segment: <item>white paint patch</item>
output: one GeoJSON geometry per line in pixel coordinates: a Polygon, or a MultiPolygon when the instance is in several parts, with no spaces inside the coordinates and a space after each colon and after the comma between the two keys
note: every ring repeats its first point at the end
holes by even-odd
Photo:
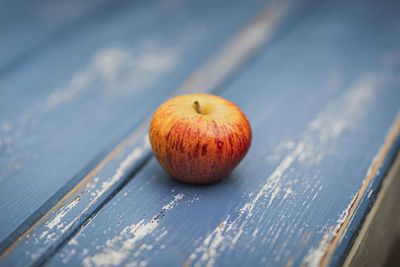
{"type": "Polygon", "coordinates": [[[85,89],[87,89],[91,83],[93,83],[96,78],[96,74],[93,70],[91,65],[85,69],[75,74],[74,74],[72,78],[66,87],[57,90],[50,94],[47,99],[46,104],[47,107],[50,108],[54,107],[62,103],[68,102],[75,98],[79,94],[85,89]]]}
{"type": "Polygon", "coordinates": [[[73,75],[70,81],[66,86],[55,91],[49,95],[46,101],[46,109],[55,107],[61,104],[69,102],[75,99],[86,91],[92,90],[91,88],[95,82],[100,82],[104,85],[99,87],[115,93],[119,92],[128,93],[137,92],[149,86],[158,80],[166,72],[174,67],[177,62],[179,53],[179,40],[173,47],[161,48],[156,48],[155,41],[146,40],[134,50],[130,50],[117,47],[111,47],[102,49],[95,53],[87,67],[73,75]]]}
{"type": "MultiPolygon", "coordinates": [[[[159,224],[158,219],[154,219],[159,215],[155,215],[152,219],[148,220],[142,219],[137,223],[126,227],[117,235],[113,239],[107,240],[100,253],[85,258],[83,261],[83,266],[105,266],[103,267],[112,266],[117,266],[122,264],[129,258],[136,258],[140,255],[140,251],[145,249],[149,250],[153,249],[153,246],[149,246],[145,244],[138,243],[143,240],[147,236],[153,233],[157,228],[159,224]],[[133,250],[135,252],[132,256],[133,250]]],[[[173,200],[171,201],[162,208],[163,212],[167,212],[172,210],[184,196],[182,193],[175,195],[173,200]]],[[[163,231],[155,238],[156,242],[160,241],[165,236],[168,231],[163,231]]],[[[148,262],[139,262],[133,261],[128,264],[135,266],[145,266],[148,262]]]]}
{"type": "Polygon", "coordinates": [[[205,34],[204,28],[189,26],[178,36],[182,36],[171,43],[148,37],[138,40],[137,45],[127,48],[110,46],[100,49],[94,53],[91,59],[89,59],[87,65],[75,73],[72,74],[68,82],[59,88],[55,88],[47,97],[35,105],[23,111],[16,122],[10,122],[0,125],[0,150],[22,138],[27,134],[26,129],[31,133],[37,126],[34,122],[51,113],[52,110],[62,105],[75,101],[80,97],[84,97],[102,95],[106,98],[118,95],[130,95],[139,93],[153,85],[173,70],[187,48],[197,41],[205,34]],[[16,129],[12,132],[9,130],[16,129]]]}
{"type": "MultiPolygon", "coordinates": [[[[381,85],[385,80],[385,76],[369,74],[350,87],[343,96],[331,102],[309,125],[308,129],[302,134],[302,138],[296,145],[290,144],[294,149],[286,155],[274,171],[269,175],[259,191],[254,195],[249,195],[250,200],[241,207],[238,216],[231,222],[228,215],[223,222],[224,228],[216,227],[214,231],[207,236],[198,248],[189,256],[192,260],[197,259],[195,266],[204,264],[211,265],[215,262],[215,258],[228,248],[232,250],[235,244],[243,234],[248,232],[248,228],[253,225],[252,220],[253,216],[257,214],[257,220],[261,221],[268,208],[281,193],[285,192],[282,198],[286,199],[292,192],[295,184],[293,179],[285,179],[288,171],[292,166],[294,162],[301,164],[307,169],[317,166],[328,153],[330,148],[343,132],[351,130],[358,121],[365,116],[366,112],[373,101],[381,85]],[[210,255],[213,255],[212,261],[210,255]]],[[[350,202],[349,208],[345,210],[338,220],[336,225],[330,229],[321,242],[319,248],[309,254],[307,262],[315,264],[323,254],[329,241],[336,235],[337,231],[347,216],[351,206],[350,202]]],[[[271,238],[266,237],[262,240],[270,241],[270,247],[274,244],[285,226],[280,224],[275,226],[275,230],[270,232],[271,238]]],[[[322,188],[315,186],[309,188],[306,193],[311,189],[310,197],[305,200],[304,206],[307,210],[322,188]]],[[[284,203],[280,197],[280,205],[284,203]]]]}
{"type": "MultiPolygon", "coordinates": [[[[88,183],[85,189],[87,194],[93,196],[92,202],[97,200],[122,178],[125,173],[133,166],[135,162],[143,156],[149,149],[148,137],[147,135],[143,138],[145,140],[141,146],[134,148],[132,152],[126,156],[126,157],[120,164],[118,168],[110,178],[99,184],[99,177],[94,178],[93,183],[88,183]],[[99,185],[100,189],[96,189],[99,185]]],[[[91,207],[88,205],[81,211],[80,211],[78,216],[71,218],[69,222],[64,219],[65,216],[70,213],[79,202],[80,198],[77,197],[66,206],[60,209],[53,219],[45,223],[46,230],[45,230],[40,234],[39,239],[45,239],[44,244],[51,244],[60,236],[58,235],[65,233],[76,221],[81,216],[91,207]]],[[[74,242],[74,238],[68,243],[74,242]]]]}
{"type": "Polygon", "coordinates": [[[43,231],[40,236],[39,239],[43,239],[48,233],[50,231],[47,230],[45,231],[43,231]]]}
{"type": "Polygon", "coordinates": [[[79,244],[76,238],[72,238],[68,243],[70,245],[76,246],[79,245],[79,244]]]}
{"type": "Polygon", "coordinates": [[[280,187],[278,183],[282,177],[284,173],[291,165],[295,160],[304,150],[304,142],[299,142],[296,148],[293,152],[286,156],[274,171],[267,179],[266,182],[258,192],[254,198],[243,206],[241,210],[241,215],[247,213],[246,217],[248,218],[253,215],[253,211],[257,203],[261,197],[266,197],[272,195],[269,202],[269,206],[280,190],[280,187]]]}
{"type": "Polygon", "coordinates": [[[175,194],[174,200],[169,203],[161,208],[165,211],[168,211],[172,209],[177,203],[180,199],[182,199],[184,195],[181,193],[176,195],[175,194]]]}
{"type": "MultiPolygon", "coordinates": [[[[48,230],[52,230],[56,226],[58,230],[63,225],[62,220],[65,215],[79,202],[79,199],[74,199],[74,200],[70,202],[67,206],[63,208],[56,214],[52,220],[48,221],[45,225],[48,229],[48,230]]],[[[41,240],[44,237],[43,234],[44,233],[49,231],[44,231],[40,237],[41,240]]]]}
{"type": "Polygon", "coordinates": [[[350,88],[346,92],[341,101],[337,102],[333,102],[327,107],[325,111],[319,114],[315,120],[310,123],[310,128],[320,134],[319,138],[321,142],[326,142],[330,140],[335,139],[341,135],[346,130],[352,129],[355,125],[355,121],[365,114],[366,106],[373,101],[374,97],[379,89],[379,85],[383,82],[385,77],[376,74],[372,74],[366,75],[358,81],[350,88]],[[326,121],[327,118],[335,119],[332,121],[326,121]],[[348,116],[350,116],[355,120],[350,120],[348,116]]]}
{"type": "Polygon", "coordinates": [[[71,101],[89,89],[93,91],[90,87],[96,82],[100,82],[104,85],[99,88],[104,88],[108,91],[114,93],[128,93],[137,92],[142,90],[158,81],[161,76],[173,69],[182,53],[190,44],[198,40],[205,32],[200,28],[185,30],[181,38],[176,40],[173,45],[162,47],[158,45],[165,42],[149,38],[141,40],[135,48],[131,49],[127,49],[119,47],[109,47],[98,50],[93,56],[88,65],[82,70],[73,75],[70,81],[66,86],[55,91],[49,95],[46,101],[46,107],[51,108],[71,101]]]}
{"type": "Polygon", "coordinates": [[[127,227],[118,235],[112,239],[107,241],[104,248],[101,253],[96,254],[93,256],[85,258],[83,262],[83,266],[115,266],[120,265],[127,259],[130,254],[132,250],[138,246],[138,241],[142,240],[145,236],[151,233],[155,230],[158,225],[158,222],[155,222],[142,220],[135,224],[127,227]]]}
{"type": "Polygon", "coordinates": [[[193,266],[212,266],[214,265],[217,254],[217,249],[224,240],[222,234],[225,230],[229,216],[215,229],[215,230],[204,239],[202,246],[201,246],[195,250],[195,252],[191,254],[189,258],[192,260],[196,259],[198,253],[202,255],[199,262],[198,262],[193,266]]]}
{"type": "Polygon", "coordinates": [[[89,251],[86,247],[85,250],[84,248],[81,254],[82,257],[87,255],[89,251]]]}
{"type": "Polygon", "coordinates": [[[302,266],[318,266],[321,260],[324,255],[326,250],[329,245],[329,244],[336,235],[338,231],[346,219],[353,204],[357,196],[357,193],[352,199],[349,205],[348,206],[342,213],[339,217],[336,223],[338,223],[336,225],[329,227],[327,232],[325,233],[320,242],[317,248],[315,248],[311,249],[304,259],[302,266]]]}
{"type": "Polygon", "coordinates": [[[96,191],[96,198],[97,198],[102,195],[121,179],[128,169],[131,168],[134,163],[144,155],[145,149],[141,147],[136,147],[120,164],[118,168],[114,174],[110,179],[103,182],[102,183],[100,191],[96,191]]]}
{"type": "Polygon", "coordinates": [[[256,238],[259,230],[256,228],[253,233],[252,235],[254,239],[255,238],[256,238]]]}
{"type": "MultiPolygon", "coordinates": [[[[337,221],[338,223],[332,230],[325,234],[321,241],[317,249],[312,249],[307,255],[302,265],[309,266],[318,266],[318,265],[325,253],[326,249],[331,241],[336,235],[341,226],[344,222],[348,215],[350,210],[358,195],[357,193],[350,203],[347,209],[344,210],[342,214],[337,221]]],[[[381,146],[377,153],[374,157],[370,164],[364,177],[369,177],[372,173],[372,171],[380,155],[382,154],[383,146],[381,146]]],[[[373,192],[373,189],[368,194],[367,198],[370,198],[373,192]]],[[[366,181],[364,179],[362,183],[363,185],[366,181]]],[[[343,235],[341,238],[345,237],[343,235]]]]}
{"type": "MultiPolygon", "coordinates": [[[[281,201],[287,200],[285,199],[294,192],[292,190],[289,186],[288,188],[286,188],[284,189],[285,193],[285,194],[282,199],[281,201]]],[[[316,196],[318,193],[317,191],[316,196]]],[[[315,199],[314,197],[313,200],[315,199]]]]}
{"type": "MultiPolygon", "coordinates": [[[[119,168],[118,168],[113,176],[109,179],[101,183],[101,189],[95,191],[96,193],[92,202],[97,200],[114,185],[120,180],[125,173],[138,159],[142,157],[147,150],[146,148],[140,147],[136,147],[120,164],[119,168]]],[[[61,231],[63,233],[69,229],[76,220],[90,208],[90,205],[87,205],[83,211],[81,211],[79,215],[74,218],[69,224],[64,227],[61,231]]]]}
{"type": "Polygon", "coordinates": [[[120,72],[122,68],[126,65],[128,60],[130,60],[132,55],[127,51],[122,49],[114,48],[109,48],[100,51],[96,53],[92,62],[91,67],[96,70],[101,77],[107,81],[113,81],[118,78],[120,72]]]}

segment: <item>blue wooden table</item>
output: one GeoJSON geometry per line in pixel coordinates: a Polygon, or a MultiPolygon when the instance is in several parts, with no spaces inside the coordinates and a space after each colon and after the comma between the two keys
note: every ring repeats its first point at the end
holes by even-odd
{"type": "Polygon", "coordinates": [[[38,1],[6,1],[0,4],[0,251],[0,266],[62,266],[319,266],[335,266],[343,263],[373,203],[399,149],[400,139],[400,6],[398,1],[155,1],[38,1]],[[162,102],[173,96],[193,92],[215,93],[234,102],[245,112],[252,126],[253,142],[247,156],[229,177],[218,183],[202,186],[187,185],[171,179],[152,156],[147,134],[150,116],[162,102]]]}

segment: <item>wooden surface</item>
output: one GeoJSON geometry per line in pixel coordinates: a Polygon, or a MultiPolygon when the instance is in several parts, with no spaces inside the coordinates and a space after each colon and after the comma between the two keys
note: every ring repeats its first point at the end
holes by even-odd
{"type": "Polygon", "coordinates": [[[293,2],[285,1],[225,1],[201,3],[194,1],[129,1],[58,4],[38,1],[33,10],[23,1],[3,4],[9,15],[0,18],[7,37],[0,47],[5,55],[0,62],[0,265],[9,266],[41,265],[132,266],[223,266],[264,265],[295,266],[339,265],[343,262],[369,210],[399,148],[400,109],[400,30],[399,5],[394,1],[293,2]],[[253,143],[248,155],[234,172],[222,182],[205,186],[190,186],[172,180],[161,168],[151,154],[147,138],[148,121],[157,106],[171,96],[190,92],[212,92],[235,102],[248,117],[253,129],[253,143]]]}
{"type": "Polygon", "coordinates": [[[355,241],[343,266],[347,267],[358,266],[395,266],[399,262],[389,258],[398,259],[398,243],[400,239],[400,215],[397,211],[397,207],[400,200],[400,195],[398,191],[400,187],[400,154],[397,154],[396,158],[382,185],[374,204],[366,218],[364,223],[355,241]]]}

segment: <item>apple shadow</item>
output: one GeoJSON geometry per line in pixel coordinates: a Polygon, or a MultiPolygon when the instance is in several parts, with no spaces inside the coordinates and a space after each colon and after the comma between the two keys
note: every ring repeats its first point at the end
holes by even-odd
{"type": "Polygon", "coordinates": [[[165,171],[160,165],[158,168],[154,168],[153,171],[157,178],[159,178],[155,180],[159,180],[160,184],[164,184],[164,185],[169,187],[173,186],[177,187],[176,186],[184,188],[203,188],[211,187],[217,185],[221,183],[225,180],[229,178],[229,176],[228,176],[223,179],[222,180],[210,183],[197,184],[193,183],[187,183],[176,179],[165,171]]]}
{"type": "Polygon", "coordinates": [[[207,229],[220,223],[221,218],[225,218],[229,214],[236,214],[237,203],[243,201],[243,193],[248,181],[243,168],[237,168],[229,175],[217,182],[206,184],[189,184],[176,180],[163,169],[154,158],[153,158],[147,169],[150,175],[146,175],[143,179],[147,179],[148,191],[145,196],[151,198],[153,202],[158,202],[167,203],[180,195],[182,199],[179,204],[181,212],[175,213],[175,216],[169,217],[169,222],[174,225],[180,224],[187,216],[191,217],[198,228],[207,229]]]}
{"type": "Polygon", "coordinates": [[[152,183],[160,190],[165,191],[170,191],[173,189],[176,191],[181,191],[195,193],[203,193],[207,195],[216,193],[221,192],[222,189],[232,192],[239,191],[238,185],[243,182],[243,178],[245,178],[241,174],[240,168],[236,169],[224,178],[221,180],[215,182],[202,184],[196,184],[186,183],[178,180],[174,178],[163,169],[153,157],[153,161],[151,164],[151,171],[153,175],[152,183]]]}

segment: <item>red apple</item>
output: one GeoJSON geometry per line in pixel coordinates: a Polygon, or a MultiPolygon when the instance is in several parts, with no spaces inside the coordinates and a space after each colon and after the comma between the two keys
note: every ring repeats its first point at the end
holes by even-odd
{"type": "Polygon", "coordinates": [[[175,97],[167,101],[160,106],[152,117],[149,130],[149,137],[153,152],[156,158],[161,165],[170,175],[178,180],[189,183],[198,184],[211,183],[222,179],[234,169],[244,157],[250,147],[252,135],[250,124],[243,112],[233,103],[223,98],[209,94],[192,94],[175,97]]]}

